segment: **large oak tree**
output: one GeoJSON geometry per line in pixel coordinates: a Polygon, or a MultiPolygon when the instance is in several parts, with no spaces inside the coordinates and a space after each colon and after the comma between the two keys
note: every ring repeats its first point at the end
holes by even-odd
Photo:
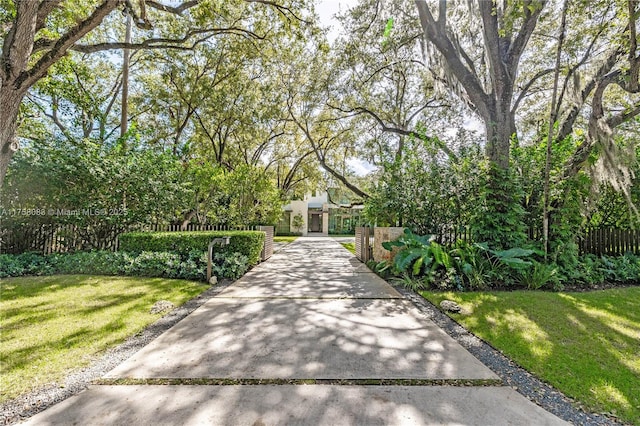
{"type": "MultiPolygon", "coordinates": [[[[0,21],[3,35],[2,50],[0,57],[0,187],[4,179],[12,156],[19,148],[17,133],[20,106],[29,89],[47,74],[50,68],[71,50],[90,52],[128,48],[133,49],[186,48],[220,34],[239,34],[259,38],[263,37],[243,22],[222,28],[209,25],[205,14],[217,4],[206,0],[185,0],[178,3],[149,0],[108,0],[79,2],[59,0],[3,0],[0,21]],[[136,26],[147,31],[147,37],[134,43],[108,41],[89,44],[81,44],[84,37],[101,25],[108,16],[123,10],[133,16],[136,26]],[[167,37],[153,30],[152,15],[166,14],[178,17],[187,16],[192,12],[197,12],[198,18],[192,21],[196,24],[187,26],[182,34],[167,37]]],[[[258,0],[243,0],[243,4],[259,3],[276,9],[283,18],[289,21],[300,20],[293,7],[289,7],[282,1],[258,0]]],[[[299,5],[300,1],[292,0],[288,3],[299,5]]]]}

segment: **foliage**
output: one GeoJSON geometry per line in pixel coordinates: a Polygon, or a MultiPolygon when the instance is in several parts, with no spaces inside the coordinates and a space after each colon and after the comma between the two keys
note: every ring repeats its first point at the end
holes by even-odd
{"type": "Polygon", "coordinates": [[[301,213],[298,213],[293,217],[291,225],[296,232],[301,232],[302,229],[304,225],[304,219],[301,213]]]}
{"type": "Polygon", "coordinates": [[[536,290],[547,287],[557,291],[562,290],[563,287],[558,274],[559,269],[557,265],[553,264],[549,264],[533,261],[532,263],[532,267],[521,272],[519,280],[522,285],[531,290],[536,290]]]}
{"type": "Polygon", "coordinates": [[[462,290],[459,278],[454,267],[453,259],[445,248],[434,241],[432,235],[422,236],[416,235],[407,228],[402,235],[395,241],[382,243],[384,248],[391,251],[395,247],[403,247],[394,257],[392,272],[402,276],[402,282],[410,288],[421,288],[437,282],[442,286],[453,286],[462,290]],[[414,278],[422,276],[421,282],[414,278]]]}
{"type": "Polygon", "coordinates": [[[640,280],[640,257],[631,254],[627,254],[623,256],[604,256],[598,257],[594,255],[587,255],[581,258],[576,273],[576,281],[586,286],[591,286],[600,284],[604,282],[615,284],[637,284],[640,280]]]}
{"type": "Polygon", "coordinates": [[[510,169],[504,169],[497,167],[491,163],[485,163],[483,170],[479,191],[476,201],[478,205],[473,211],[473,215],[471,220],[473,237],[475,241],[486,241],[494,249],[499,250],[511,247],[519,247],[526,243],[527,239],[524,221],[525,212],[521,205],[522,193],[521,187],[510,169]]]}
{"type": "MultiPolygon", "coordinates": [[[[79,274],[138,276],[187,279],[206,281],[207,256],[205,251],[194,250],[185,255],[169,252],[155,252],[145,251],[138,253],[100,251],[45,255],[33,253],[25,253],[17,255],[0,254],[0,278],[40,275],[79,274]]],[[[246,255],[236,252],[215,252],[213,269],[218,277],[236,279],[244,274],[250,266],[246,255]]]]}
{"type": "Polygon", "coordinates": [[[204,231],[200,232],[138,232],[121,234],[119,238],[121,251],[136,253],[140,253],[144,251],[172,252],[185,256],[195,250],[207,252],[210,243],[213,239],[230,236],[230,243],[226,246],[214,246],[214,253],[230,253],[237,252],[247,256],[249,265],[256,265],[259,261],[265,238],[265,233],[261,231],[204,231]]]}
{"type": "MultiPolygon", "coordinates": [[[[395,241],[382,243],[384,248],[391,251],[395,247],[402,248],[395,256],[392,263],[376,266],[376,272],[383,273],[390,270],[396,275],[401,277],[401,281],[417,288],[419,280],[424,287],[435,286],[442,289],[464,290],[523,286],[530,289],[546,287],[556,290],[562,289],[558,266],[554,264],[547,264],[536,261],[534,257],[541,254],[538,250],[517,247],[505,250],[491,250],[487,243],[469,243],[458,241],[453,248],[448,248],[435,242],[432,235],[418,236],[406,228],[403,235],[395,241]]],[[[636,263],[628,259],[624,270],[628,272],[628,276],[632,276],[636,263]]],[[[609,260],[603,257],[601,262],[605,263],[609,260]]],[[[636,279],[640,279],[640,275],[635,275],[636,279]]]]}
{"type": "Polygon", "coordinates": [[[400,277],[395,277],[390,280],[393,284],[400,285],[412,291],[417,292],[424,290],[430,287],[430,283],[428,281],[425,277],[419,278],[407,273],[403,273],[400,277]]]}
{"type": "Polygon", "coordinates": [[[0,334],[0,358],[2,362],[2,391],[0,395],[0,403],[55,382],[63,383],[66,376],[87,366],[105,351],[141,331],[159,318],[162,314],[151,314],[150,310],[154,303],[161,300],[167,300],[179,306],[204,291],[208,287],[198,282],[157,278],[110,277],[82,275],[62,275],[51,277],[3,278],[0,282],[0,313],[0,327],[4,330],[0,334]]]}
{"type": "Polygon", "coordinates": [[[367,220],[380,226],[405,226],[420,234],[439,234],[458,227],[467,225],[471,219],[471,214],[477,209],[476,196],[480,170],[477,165],[481,162],[480,152],[476,148],[459,150],[456,160],[438,155],[438,149],[428,140],[407,139],[403,156],[383,163],[383,171],[378,181],[370,190],[370,197],[366,200],[364,213],[367,220]]]}
{"type": "Polygon", "coordinates": [[[214,254],[215,263],[213,270],[215,276],[233,279],[236,279],[242,276],[247,270],[249,268],[248,259],[244,254],[236,252],[228,253],[221,253],[219,252],[214,254]]]}
{"type": "Polygon", "coordinates": [[[97,248],[106,235],[115,234],[135,224],[172,220],[181,209],[189,192],[188,185],[184,182],[180,165],[172,155],[143,148],[103,145],[91,140],[78,141],[77,145],[70,147],[57,140],[50,143],[43,142],[21,150],[16,155],[2,191],[1,200],[5,211],[31,211],[37,214],[3,214],[3,226],[14,228],[19,232],[22,226],[28,224],[73,224],[92,231],[82,237],[87,243],[87,249],[97,248]]]}
{"type": "Polygon", "coordinates": [[[133,276],[164,277],[175,278],[180,268],[181,259],[178,254],[165,252],[148,252],[144,251],[136,256],[132,257],[131,261],[126,263],[124,270],[124,275],[133,276]]]}
{"type": "Polygon", "coordinates": [[[276,223],[281,213],[280,194],[270,178],[256,167],[239,165],[232,171],[202,166],[185,170],[176,156],[147,147],[121,143],[114,146],[83,139],[71,148],[60,141],[38,144],[20,151],[15,157],[2,192],[3,226],[13,228],[18,232],[25,224],[73,224],[86,229],[91,229],[91,233],[83,236],[88,249],[99,248],[101,240],[140,224],[165,223],[188,222],[196,216],[202,222],[239,226],[276,223]],[[38,214],[10,214],[17,211],[32,211],[38,214]],[[194,207],[195,199],[204,199],[194,207]],[[189,216],[191,210],[198,214],[189,216]]]}
{"type": "MultiPolygon", "coordinates": [[[[90,252],[78,252],[66,254],[54,254],[40,257],[50,265],[51,273],[60,274],[84,274],[107,275],[137,275],[131,274],[132,270],[128,268],[128,265],[134,262],[139,265],[143,263],[126,253],[122,253],[107,251],[94,251],[90,252]]],[[[47,273],[29,273],[26,271],[22,274],[12,276],[31,275],[50,275],[47,273]]],[[[16,258],[20,258],[24,255],[17,255],[16,258]]]]}
{"type": "Polygon", "coordinates": [[[385,249],[390,251],[395,247],[402,247],[393,260],[394,272],[401,273],[409,273],[412,275],[419,275],[423,272],[429,272],[433,273],[438,267],[451,268],[451,261],[448,255],[439,244],[435,243],[432,235],[420,236],[413,233],[410,229],[406,228],[403,234],[396,241],[386,242],[382,244],[385,249]]]}
{"type": "Polygon", "coordinates": [[[640,423],[640,359],[637,355],[637,349],[640,345],[640,287],[636,286],[588,292],[570,293],[535,292],[531,291],[445,293],[422,292],[423,296],[437,306],[444,299],[452,300],[461,305],[464,312],[455,315],[456,321],[503,353],[519,365],[571,398],[577,401],[588,410],[598,413],[610,413],[623,422],[633,424],[640,423]]]}
{"type": "Polygon", "coordinates": [[[189,181],[194,189],[195,195],[194,201],[188,206],[188,210],[196,212],[201,222],[220,224],[232,227],[236,227],[252,225],[267,225],[277,223],[282,213],[282,204],[279,191],[268,175],[258,167],[240,164],[231,171],[219,166],[191,164],[187,172],[189,181]]]}

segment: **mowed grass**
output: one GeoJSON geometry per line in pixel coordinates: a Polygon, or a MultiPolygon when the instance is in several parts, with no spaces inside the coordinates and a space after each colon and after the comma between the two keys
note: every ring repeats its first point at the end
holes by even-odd
{"type": "Polygon", "coordinates": [[[355,243],[341,243],[342,246],[353,254],[355,255],[356,254],[355,243]]]}
{"type": "Polygon", "coordinates": [[[422,295],[436,305],[445,299],[456,301],[463,307],[462,312],[450,316],[532,373],[594,412],[611,414],[631,424],[640,424],[640,286],[580,293],[557,293],[524,291],[504,292],[436,293],[423,291],[422,295]]]}
{"type": "Polygon", "coordinates": [[[274,242],[277,243],[290,243],[294,241],[299,237],[297,236],[274,236],[274,242]]]}
{"type": "Polygon", "coordinates": [[[109,277],[77,275],[0,279],[0,403],[52,382],[60,382],[70,371],[87,366],[95,357],[108,348],[123,342],[126,338],[139,332],[163,315],[151,314],[150,310],[154,303],[160,300],[167,300],[179,306],[207,289],[206,285],[197,282],[157,278],[109,277]]]}

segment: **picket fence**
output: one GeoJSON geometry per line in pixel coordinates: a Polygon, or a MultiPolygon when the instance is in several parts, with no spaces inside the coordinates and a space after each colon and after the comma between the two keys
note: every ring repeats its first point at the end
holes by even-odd
{"type": "MultiPolygon", "coordinates": [[[[576,242],[577,243],[581,254],[610,255],[623,255],[629,252],[640,256],[640,231],[636,230],[624,230],[612,228],[602,228],[598,229],[586,229],[584,233],[576,242]]],[[[356,231],[355,245],[358,258],[365,262],[372,259],[373,235],[373,228],[367,227],[358,227],[356,231]]],[[[468,227],[462,227],[458,229],[452,229],[435,236],[435,241],[446,246],[451,246],[457,241],[472,241],[472,237],[468,227]]],[[[533,229],[529,231],[530,238],[537,240],[541,240],[541,233],[533,229]]]]}
{"type": "Polygon", "coordinates": [[[141,231],[156,231],[167,232],[190,231],[220,231],[243,230],[259,230],[260,226],[246,226],[234,227],[215,225],[190,224],[184,228],[179,225],[140,225],[123,228],[118,226],[82,227],[75,225],[56,225],[44,224],[42,225],[32,225],[9,229],[0,229],[0,254],[5,253],[14,254],[26,252],[37,252],[45,254],[70,252],[85,250],[105,250],[116,251],[118,247],[118,235],[124,232],[141,231]]]}
{"type": "MultiPolygon", "coordinates": [[[[0,253],[40,252],[45,254],[69,252],[83,250],[118,250],[118,235],[123,232],[138,231],[160,231],[164,232],[195,231],[260,230],[260,226],[246,226],[234,227],[214,225],[189,224],[184,228],[179,225],[138,225],[124,229],[118,226],[84,227],[73,225],[32,225],[11,229],[0,228],[0,253]]],[[[608,228],[587,229],[577,242],[581,254],[610,255],[621,255],[627,253],[640,254],[640,231],[608,228]]],[[[437,242],[448,245],[458,240],[471,241],[471,236],[467,227],[444,232],[436,237],[437,242]]],[[[356,239],[356,246],[363,245],[367,254],[372,244],[373,231],[365,231],[371,228],[362,228],[356,239]]],[[[539,235],[532,230],[529,235],[535,239],[539,235]]]]}

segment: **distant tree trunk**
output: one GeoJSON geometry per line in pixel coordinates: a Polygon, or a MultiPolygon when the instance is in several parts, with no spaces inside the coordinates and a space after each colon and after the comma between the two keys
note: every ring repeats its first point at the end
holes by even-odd
{"type": "Polygon", "coordinates": [[[554,127],[557,119],[557,96],[559,81],[562,48],[565,36],[566,20],[568,5],[568,0],[565,0],[563,5],[562,16],[559,39],[556,54],[556,59],[552,97],[547,138],[546,154],[544,176],[543,213],[543,242],[545,259],[547,259],[549,248],[550,208],[550,175],[552,155],[552,147],[554,127]]]}
{"type": "MultiPolygon", "coordinates": [[[[123,49],[123,62],[122,85],[121,126],[121,130],[120,135],[122,139],[125,136],[128,130],[128,99],[129,79],[130,57],[130,49],[123,49]]],[[[127,44],[131,43],[132,19],[131,14],[127,13],[125,40],[127,44]]]]}

